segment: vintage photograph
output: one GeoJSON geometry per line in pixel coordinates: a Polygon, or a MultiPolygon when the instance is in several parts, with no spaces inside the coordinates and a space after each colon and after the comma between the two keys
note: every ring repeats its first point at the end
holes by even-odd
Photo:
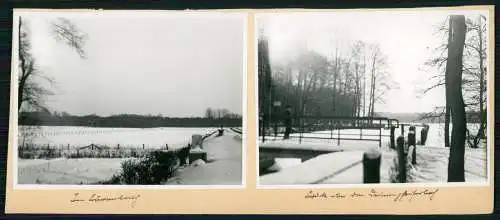
{"type": "Polygon", "coordinates": [[[18,63],[13,74],[13,92],[17,91],[17,107],[15,111],[17,120],[15,175],[14,184],[64,185],[243,185],[243,112],[246,52],[246,15],[239,13],[160,11],[115,11],[99,10],[77,11],[21,11],[14,12],[13,60],[18,63]]]}
{"type": "Polygon", "coordinates": [[[256,15],[256,52],[258,79],[258,185],[356,184],[401,183],[446,183],[455,182],[485,184],[488,180],[489,148],[494,147],[489,143],[488,131],[492,129],[488,110],[488,82],[489,45],[488,10],[435,10],[352,11],[279,13],[263,13],[256,15]]]}

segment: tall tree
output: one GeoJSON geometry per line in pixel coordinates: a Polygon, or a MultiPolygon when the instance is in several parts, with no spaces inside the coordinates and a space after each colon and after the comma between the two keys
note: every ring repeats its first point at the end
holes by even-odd
{"type": "Polygon", "coordinates": [[[265,132],[267,127],[269,126],[269,121],[271,106],[271,98],[270,89],[272,85],[271,70],[268,47],[268,42],[261,29],[258,41],[258,72],[259,82],[258,86],[259,98],[259,113],[262,117],[262,132],[265,132]]]}
{"type": "MultiPolygon", "coordinates": [[[[29,37],[29,32],[24,18],[19,15],[18,26],[18,48],[19,64],[18,91],[18,111],[20,112],[24,102],[35,108],[43,108],[43,103],[42,98],[47,95],[51,94],[50,90],[44,87],[37,81],[36,77],[48,80],[50,82],[54,81],[52,79],[42,74],[42,71],[37,68],[36,61],[31,52],[31,45],[29,37]]],[[[52,34],[57,41],[64,43],[75,49],[80,57],[85,58],[84,45],[88,36],[80,31],[69,19],[59,17],[52,21],[50,25],[52,34]]]]}
{"type": "Polygon", "coordinates": [[[386,91],[390,88],[393,83],[390,79],[386,70],[387,64],[387,58],[382,53],[379,45],[375,44],[370,46],[370,52],[371,50],[370,59],[370,82],[369,89],[370,87],[369,95],[368,116],[373,117],[375,109],[375,103],[384,101],[383,98],[386,91]]]}
{"type": "Polygon", "coordinates": [[[486,39],[486,16],[479,15],[476,19],[466,19],[467,29],[467,33],[465,46],[464,57],[467,55],[468,59],[464,62],[464,90],[468,93],[466,104],[468,110],[472,112],[479,112],[479,128],[475,134],[471,134],[468,128],[468,142],[470,147],[477,148],[481,139],[484,138],[486,126],[486,79],[485,77],[487,73],[485,65],[486,59],[487,42],[486,39]]]}
{"type": "MultiPolygon", "coordinates": [[[[483,66],[486,61],[486,18],[481,15],[477,16],[472,16],[466,19],[466,34],[464,51],[462,57],[463,63],[462,67],[463,71],[462,91],[467,112],[479,112],[479,128],[474,136],[467,128],[469,146],[476,147],[482,137],[484,139],[484,130],[486,126],[486,109],[484,105],[486,102],[486,68],[483,66]]],[[[448,42],[444,43],[435,48],[436,56],[426,61],[424,65],[429,68],[425,71],[436,73],[428,80],[431,84],[425,88],[422,93],[423,94],[440,87],[444,86],[446,92],[446,70],[445,65],[448,60],[446,53],[448,48],[448,42]]],[[[433,111],[424,115],[424,118],[444,118],[444,136],[445,146],[450,147],[450,131],[449,127],[451,110],[449,105],[447,106],[436,106],[433,111]]],[[[448,17],[445,23],[437,25],[437,33],[445,35],[450,42],[452,32],[448,30],[450,26],[450,21],[448,17]]],[[[449,93],[446,97],[452,97],[449,93]]],[[[475,125],[469,124],[468,127],[475,125]]]]}
{"type": "Polygon", "coordinates": [[[466,123],[465,106],[462,93],[462,60],[465,41],[466,26],[465,21],[465,16],[461,15],[454,15],[450,17],[450,26],[451,38],[448,45],[448,59],[446,67],[447,83],[447,95],[452,94],[454,95],[447,98],[447,103],[449,100],[449,106],[451,107],[452,121],[452,129],[451,144],[448,167],[448,182],[465,182],[464,169],[465,137],[466,133],[466,123]]]}
{"type": "Polygon", "coordinates": [[[450,92],[452,91],[450,88],[450,79],[449,68],[448,66],[450,62],[450,44],[453,40],[452,31],[451,29],[452,25],[452,21],[450,17],[449,22],[448,41],[448,56],[446,69],[445,76],[445,85],[446,101],[445,110],[444,131],[444,137],[445,147],[449,147],[450,145],[450,135],[449,128],[450,122],[451,104],[451,100],[450,100],[452,96],[450,92]]]}

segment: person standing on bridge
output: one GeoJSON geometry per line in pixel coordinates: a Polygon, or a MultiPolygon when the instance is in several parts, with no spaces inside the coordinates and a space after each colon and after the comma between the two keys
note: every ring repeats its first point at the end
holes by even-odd
{"type": "Polygon", "coordinates": [[[284,117],[285,131],[284,135],[284,139],[289,139],[289,136],[291,132],[292,124],[292,110],[290,105],[287,105],[286,108],[284,117]]]}

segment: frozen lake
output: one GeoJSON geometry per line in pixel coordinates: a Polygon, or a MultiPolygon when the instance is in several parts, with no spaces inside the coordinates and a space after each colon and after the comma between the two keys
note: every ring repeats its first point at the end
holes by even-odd
{"type": "Polygon", "coordinates": [[[203,135],[217,129],[218,128],[200,128],[172,127],[150,128],[112,128],[90,127],[62,126],[19,126],[18,142],[21,146],[24,143],[32,143],[43,146],[50,144],[50,146],[66,147],[68,144],[72,147],[77,147],[86,146],[90,144],[105,145],[115,147],[119,144],[122,147],[143,147],[143,143],[146,148],[161,148],[168,144],[169,148],[174,148],[181,147],[190,141],[193,134],[199,134],[203,135]]]}

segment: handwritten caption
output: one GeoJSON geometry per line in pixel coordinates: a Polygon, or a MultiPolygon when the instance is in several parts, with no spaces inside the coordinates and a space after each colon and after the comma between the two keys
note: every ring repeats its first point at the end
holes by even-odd
{"type": "Polygon", "coordinates": [[[420,190],[416,189],[414,190],[410,190],[404,189],[403,191],[395,193],[391,192],[378,191],[374,189],[371,189],[366,192],[362,192],[356,191],[351,193],[347,193],[339,192],[333,193],[321,192],[310,190],[305,194],[305,199],[324,199],[322,200],[331,199],[384,199],[391,200],[395,202],[399,202],[406,201],[411,202],[416,199],[423,199],[431,201],[435,198],[436,195],[439,191],[439,189],[426,189],[420,190]]]}
{"type": "Polygon", "coordinates": [[[94,193],[89,195],[90,196],[82,196],[80,193],[76,192],[78,193],[74,193],[72,199],[70,199],[70,203],[86,203],[97,204],[105,202],[127,201],[129,201],[132,208],[136,205],[137,201],[140,197],[140,195],[138,194],[134,194],[126,195],[122,194],[118,195],[103,195],[94,193]]]}

